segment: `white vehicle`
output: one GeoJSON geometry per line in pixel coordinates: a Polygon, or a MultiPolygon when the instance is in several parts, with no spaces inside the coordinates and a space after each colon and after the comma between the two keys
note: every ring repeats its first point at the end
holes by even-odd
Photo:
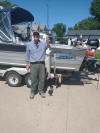
{"type": "Polygon", "coordinates": [[[40,37],[41,42],[42,41],[46,41],[47,37],[49,36],[44,33],[39,33],[40,37]]]}

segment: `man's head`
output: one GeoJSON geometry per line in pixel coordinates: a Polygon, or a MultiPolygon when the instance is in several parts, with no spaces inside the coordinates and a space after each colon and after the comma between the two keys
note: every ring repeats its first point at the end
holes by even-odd
{"type": "Polygon", "coordinates": [[[36,31],[36,32],[33,33],[34,41],[37,42],[39,41],[39,36],[40,38],[39,34],[40,33],[36,31]]]}

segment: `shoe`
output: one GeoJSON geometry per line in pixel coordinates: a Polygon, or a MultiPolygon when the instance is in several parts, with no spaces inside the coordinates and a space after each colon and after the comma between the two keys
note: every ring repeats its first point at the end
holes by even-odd
{"type": "Polygon", "coordinates": [[[41,94],[40,92],[41,97],[43,98],[47,97],[44,95],[46,94],[42,92],[41,94]]]}
{"type": "Polygon", "coordinates": [[[31,93],[30,95],[30,99],[34,99],[34,93],[31,93]]]}

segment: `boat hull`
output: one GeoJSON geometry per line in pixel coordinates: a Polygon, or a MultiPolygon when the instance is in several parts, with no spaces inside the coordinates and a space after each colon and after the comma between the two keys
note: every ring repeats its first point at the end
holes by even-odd
{"type": "MultiPolygon", "coordinates": [[[[79,71],[81,65],[85,56],[86,50],[87,49],[77,48],[67,48],[69,49],[63,48],[65,49],[61,48],[51,48],[51,64],[50,62],[51,66],[50,67],[54,69],[55,66],[56,68],[56,69],[60,70],[75,71],[79,71]]],[[[20,45],[16,44],[18,45],[10,44],[0,44],[0,64],[2,64],[14,66],[24,66],[25,68],[25,57],[26,45],[20,45]]]]}
{"type": "Polygon", "coordinates": [[[51,56],[51,68],[57,67],[56,68],[56,69],[63,70],[75,71],[79,71],[80,68],[85,56],[86,50],[87,49],[78,48],[66,49],[54,48],[56,49],[52,49],[51,56]]]}
{"type": "Polygon", "coordinates": [[[25,45],[21,45],[7,44],[0,44],[0,64],[7,64],[11,65],[9,64],[17,66],[22,65],[20,66],[25,66],[25,56],[26,46],[25,45]]]}

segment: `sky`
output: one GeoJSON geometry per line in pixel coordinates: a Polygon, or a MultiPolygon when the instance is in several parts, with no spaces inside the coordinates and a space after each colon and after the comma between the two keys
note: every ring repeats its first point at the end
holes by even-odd
{"type": "Polygon", "coordinates": [[[66,24],[67,29],[68,27],[72,27],[77,23],[82,20],[82,19],[87,18],[91,16],[89,10],[89,9],[91,5],[91,2],[94,0],[10,0],[12,3],[17,4],[21,7],[22,7],[26,9],[32,13],[34,17],[34,21],[33,24],[38,23],[36,22],[40,22],[40,24],[46,24],[47,26],[47,2],[48,4],[48,17],[49,15],[48,20],[49,28],[51,29],[54,25],[54,24],[58,23],[62,23],[66,24]]]}

